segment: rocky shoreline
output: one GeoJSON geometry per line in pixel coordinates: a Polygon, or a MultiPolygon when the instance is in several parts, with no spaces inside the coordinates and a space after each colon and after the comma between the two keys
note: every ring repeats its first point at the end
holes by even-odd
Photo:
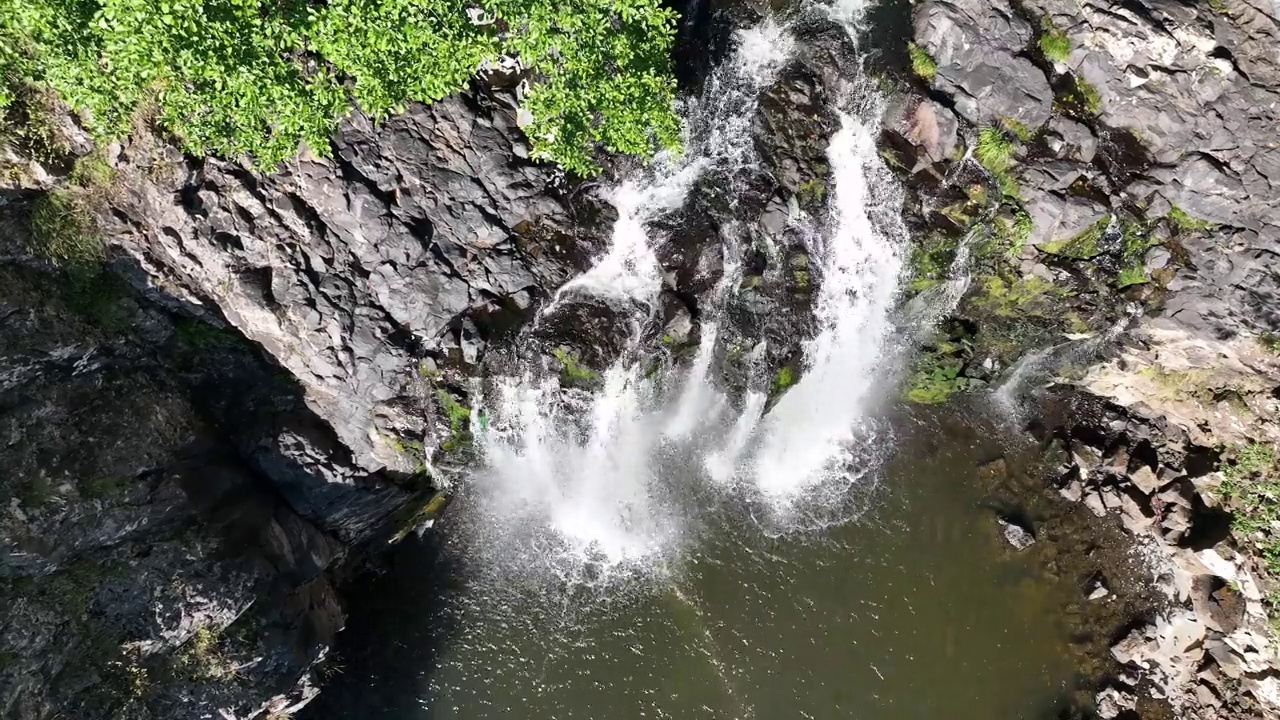
{"type": "Polygon", "coordinates": [[[1280,143],[1280,22],[1266,3],[948,2],[926,0],[913,5],[914,26],[904,75],[915,76],[886,117],[885,149],[916,192],[916,288],[924,293],[948,280],[962,245],[972,256],[973,285],[927,347],[906,392],[913,400],[936,403],[956,394],[991,386],[996,400],[1034,403],[1022,416],[1048,450],[1051,487],[1098,516],[1116,518],[1153,559],[1155,582],[1169,600],[1116,638],[1110,653],[1126,670],[1100,687],[1096,705],[1100,717],[1270,718],[1280,714],[1280,679],[1275,636],[1274,513],[1267,513],[1275,467],[1280,359],[1276,345],[1280,243],[1280,143]]]}
{"type": "MultiPolygon", "coordinates": [[[[469,462],[469,439],[455,417],[468,407],[468,380],[499,366],[515,341],[537,349],[551,374],[607,364],[609,307],[530,337],[523,322],[603,249],[613,211],[590,183],[574,184],[530,158],[519,129],[511,78],[496,73],[466,92],[375,125],[356,116],[333,139],[333,159],[305,156],[266,176],[225,161],[185,157],[140,127],[128,144],[94,149],[68,118],[58,160],[41,163],[9,152],[0,215],[0,460],[13,469],[0,525],[0,601],[14,610],[0,626],[0,706],[7,717],[283,717],[316,695],[321,664],[344,622],[340,584],[384,543],[428,527],[441,507],[440,485],[469,462]],[[30,229],[60,199],[94,195],[95,229],[107,242],[84,259],[33,240],[30,229]],[[578,327],[599,329],[599,342],[584,342],[578,327]]],[[[947,309],[906,381],[905,396],[926,405],[980,390],[1028,408],[1020,416],[1044,449],[1048,481],[1004,490],[1018,503],[1051,492],[1123,527],[1150,558],[1162,601],[1144,601],[1118,637],[1081,643],[1126,669],[1096,681],[1100,717],[1257,718],[1280,714],[1280,662],[1275,653],[1271,522],[1231,525],[1270,500],[1267,465],[1252,451],[1279,443],[1280,327],[1280,25],[1274,11],[1240,0],[1205,3],[923,0],[912,7],[911,37],[885,42],[887,105],[882,150],[911,190],[908,212],[914,231],[912,302],[947,309]]],[[[763,163],[747,177],[709,179],[669,221],[685,228],[684,243],[658,248],[667,278],[654,352],[677,363],[698,345],[698,301],[716,282],[707,249],[720,242],[715,218],[731,201],[777,252],[749,256],[748,285],[722,329],[730,337],[769,337],[766,372],[791,377],[812,303],[804,244],[783,221],[795,208],[820,209],[829,173],[823,153],[837,122],[824,101],[848,39],[816,22],[800,56],[763,95],[753,134],[763,163]],[[730,200],[717,183],[743,190],[730,200]]],[[[691,45],[724,49],[732,28],[757,15],[738,4],[695,3],[681,40],[687,88],[694,93],[712,64],[691,45]]],[[[1015,546],[1039,535],[1037,526],[1008,517],[1001,529],[1015,546]]]]}

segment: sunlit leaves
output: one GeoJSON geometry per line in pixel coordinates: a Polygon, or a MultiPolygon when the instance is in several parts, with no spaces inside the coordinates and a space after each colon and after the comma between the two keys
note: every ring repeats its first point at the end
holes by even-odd
{"type": "Polygon", "coordinates": [[[672,110],[674,87],[668,57],[675,17],[656,0],[357,0],[310,3],[299,0],[0,0],[0,107],[9,101],[18,82],[50,85],[85,116],[91,129],[102,139],[125,135],[138,106],[154,102],[159,120],[190,152],[251,159],[265,167],[294,155],[300,141],[323,153],[336,123],[355,101],[363,111],[380,118],[412,101],[435,101],[463,87],[482,62],[513,54],[530,70],[532,84],[523,104],[535,120],[527,129],[536,155],[583,175],[593,173],[599,149],[647,156],[678,141],[678,121],[672,110]]]}

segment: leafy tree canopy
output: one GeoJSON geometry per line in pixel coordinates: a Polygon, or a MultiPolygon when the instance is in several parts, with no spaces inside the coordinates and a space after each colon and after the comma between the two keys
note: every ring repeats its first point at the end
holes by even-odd
{"type": "Polygon", "coordinates": [[[531,86],[522,103],[534,120],[527,128],[535,155],[582,175],[597,173],[596,152],[601,149],[644,156],[678,143],[680,125],[672,107],[675,86],[668,58],[676,17],[657,0],[170,0],[0,0],[0,109],[12,102],[21,87],[49,87],[82,113],[99,140],[126,135],[135,110],[153,102],[160,122],[192,153],[251,159],[266,168],[295,154],[300,140],[322,153],[337,122],[354,103],[377,118],[414,101],[431,102],[462,88],[483,63],[514,54],[531,73],[531,86]]]}

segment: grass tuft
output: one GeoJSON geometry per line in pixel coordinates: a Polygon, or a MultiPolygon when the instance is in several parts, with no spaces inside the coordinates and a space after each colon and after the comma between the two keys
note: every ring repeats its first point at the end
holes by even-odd
{"type": "Polygon", "coordinates": [[[75,265],[88,265],[102,261],[104,247],[87,218],[86,213],[69,190],[55,190],[47,193],[35,202],[30,219],[32,251],[60,266],[75,265]]]}
{"type": "Polygon", "coordinates": [[[1038,40],[1038,46],[1045,57],[1049,60],[1056,62],[1066,62],[1071,49],[1071,44],[1067,34],[1057,28],[1049,17],[1045,16],[1042,21],[1042,32],[1038,40]]]}
{"type": "Polygon", "coordinates": [[[909,43],[908,47],[911,65],[913,73],[927,82],[932,82],[936,76],[937,66],[937,62],[925,49],[913,42],[909,43]]]}

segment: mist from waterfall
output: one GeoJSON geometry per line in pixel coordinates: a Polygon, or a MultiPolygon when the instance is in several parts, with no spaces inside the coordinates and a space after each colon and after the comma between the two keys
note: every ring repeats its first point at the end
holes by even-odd
{"type": "MultiPolygon", "coordinates": [[[[813,220],[808,249],[820,284],[815,300],[816,335],[806,343],[801,379],[766,413],[767,377],[733,401],[718,385],[718,305],[737,291],[740,248],[733,222],[722,228],[725,275],[700,317],[700,345],[694,360],[668,377],[647,377],[637,345],[606,370],[595,393],[563,388],[531,367],[519,376],[494,380],[483,402],[490,421],[478,440],[485,465],[468,481],[471,544],[490,561],[526,574],[588,581],[611,568],[653,569],[678,556],[710,507],[729,498],[752,504],[784,529],[790,511],[830,491],[838,494],[874,465],[875,423],[871,421],[880,371],[894,353],[892,310],[898,293],[904,237],[899,189],[875,151],[879,99],[864,80],[850,77],[838,112],[842,122],[827,151],[834,178],[829,214],[813,220]]],[[[760,92],[769,86],[794,52],[795,42],[786,25],[769,18],[736,36],[736,52],[707,79],[703,93],[683,108],[688,135],[684,154],[660,159],[641,176],[622,182],[610,197],[619,213],[608,250],[588,272],[563,286],[544,315],[583,296],[625,302],[638,313],[655,313],[662,283],[651,222],[681,206],[695,184],[711,170],[727,174],[758,162],[751,131],[760,92]]],[[[862,2],[843,2],[828,11],[850,27],[859,18],[862,2]]]]}

